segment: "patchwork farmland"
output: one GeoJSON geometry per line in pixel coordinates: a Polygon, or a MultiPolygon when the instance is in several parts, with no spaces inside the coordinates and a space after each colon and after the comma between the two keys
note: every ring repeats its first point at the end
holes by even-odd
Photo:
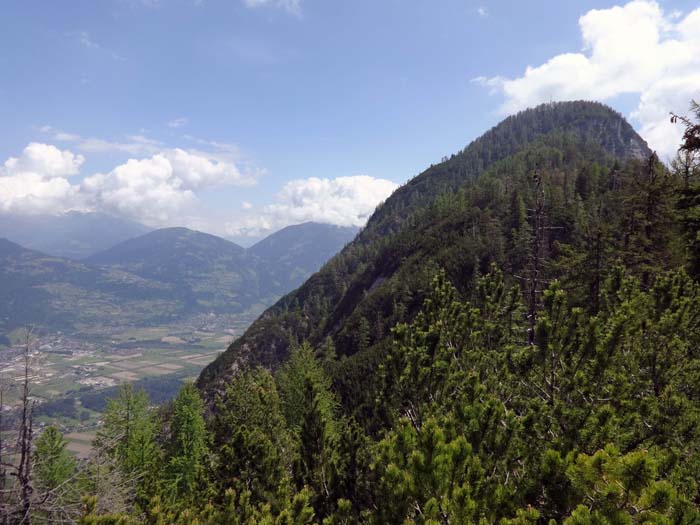
{"type": "MultiPolygon", "coordinates": [[[[209,320],[203,325],[132,328],[106,334],[42,334],[31,337],[29,371],[30,395],[36,403],[35,414],[39,431],[50,424],[57,425],[66,435],[70,450],[78,457],[85,457],[90,453],[91,443],[101,420],[101,415],[109,398],[114,396],[122,383],[133,383],[136,388],[145,389],[154,405],[165,402],[173,396],[185,380],[192,379],[250,324],[256,313],[215,321],[209,320]]],[[[16,332],[13,336],[13,345],[0,348],[0,388],[2,392],[2,409],[7,424],[11,424],[12,416],[19,406],[25,362],[26,333],[16,332]]]]}

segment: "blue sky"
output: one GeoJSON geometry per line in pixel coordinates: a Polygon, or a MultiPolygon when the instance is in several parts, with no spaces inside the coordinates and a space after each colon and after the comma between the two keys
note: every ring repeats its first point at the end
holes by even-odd
{"type": "MultiPolygon", "coordinates": [[[[56,213],[70,209],[100,209],[157,225],[181,223],[219,233],[259,235],[263,231],[308,219],[358,224],[392,188],[464,146],[510,112],[548,98],[598,98],[625,113],[663,149],[658,113],[670,110],[656,100],[671,100],[659,84],[667,69],[647,70],[646,63],[668,56],[660,44],[677,41],[691,51],[699,49],[687,29],[695,24],[697,2],[684,0],[617,2],[589,1],[341,0],[19,0],[6,2],[0,22],[0,162],[0,176],[17,195],[0,200],[0,213],[56,213]],[[618,81],[595,56],[606,52],[606,34],[616,13],[624,20],[653,20],[662,33],[657,57],[621,53],[620,62],[636,74],[618,81]],[[75,155],[59,157],[68,164],[51,175],[36,173],[55,150],[24,150],[32,142],[75,155]],[[121,185],[130,177],[156,181],[127,191],[121,185]],[[48,177],[55,183],[52,190],[22,190],[48,177]],[[571,83],[570,68],[586,71],[590,78],[571,83]],[[526,66],[543,66],[556,57],[564,58],[527,76],[526,66]],[[582,25],[579,19],[596,8],[602,12],[582,25]],[[54,177],[63,177],[70,184],[59,189],[54,177]],[[579,53],[581,61],[566,62],[568,56],[579,53]]],[[[673,68],[684,98],[692,95],[697,63],[691,57],[673,68]]]]}

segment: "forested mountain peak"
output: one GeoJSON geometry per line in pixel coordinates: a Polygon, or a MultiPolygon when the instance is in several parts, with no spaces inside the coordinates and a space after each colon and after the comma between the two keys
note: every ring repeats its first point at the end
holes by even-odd
{"type": "Polygon", "coordinates": [[[234,314],[269,304],[295,288],[354,237],[355,229],[319,224],[305,224],[284,229],[261,242],[255,250],[245,250],[236,244],[216,236],[180,227],[157,230],[121,243],[81,261],[44,254],[0,237],[0,333],[28,324],[43,328],[58,329],[68,333],[87,322],[108,325],[169,321],[174,322],[195,314],[212,312],[234,314]]]}
{"type": "Polygon", "coordinates": [[[273,306],[200,377],[201,386],[220,384],[234,370],[250,362],[274,366],[283,360],[292,344],[308,341],[315,346],[331,340],[339,355],[351,355],[381,346],[394,323],[409,318],[422,302],[436,267],[447,267],[451,277],[459,277],[467,289],[471,274],[487,269],[491,261],[506,266],[513,257],[508,250],[512,216],[521,213],[521,222],[527,219],[528,205],[534,205],[535,194],[534,179],[540,176],[557,181],[554,195],[563,207],[568,207],[593,185],[603,185],[611,170],[640,161],[652,153],[645,142],[622,116],[607,106],[596,102],[576,101],[544,104],[508,117],[458,153],[427,169],[394,192],[377,210],[357,238],[306,283],[273,306]]]}
{"type": "Polygon", "coordinates": [[[591,101],[550,102],[524,110],[508,117],[469,144],[462,150],[439,163],[431,166],[395,191],[370,219],[367,226],[367,230],[391,231],[397,218],[410,214],[413,208],[427,204],[440,194],[457,189],[472,180],[493,164],[537,143],[546,143],[559,140],[574,145],[595,149],[599,155],[607,155],[621,160],[646,158],[652,153],[648,146],[621,114],[604,104],[591,101]]]}
{"type": "MultiPolygon", "coordinates": [[[[57,482],[82,474],[90,490],[107,474],[117,482],[83,500],[84,523],[263,524],[348,525],[497,523],[501,525],[688,524],[700,521],[700,455],[700,263],[700,126],[694,119],[673,115],[686,129],[679,155],[671,166],[662,165],[654,154],[641,158],[608,149],[585,134],[550,132],[465,178],[458,187],[383,215],[390,227],[383,235],[375,225],[367,229],[301,287],[274,305],[200,377],[199,388],[187,383],[172,404],[152,411],[145,394],[126,384],[109,404],[94,443],[100,452],[84,466],[65,466],[57,482]],[[127,515],[99,507],[100,497],[109,502],[120,499],[127,515]]],[[[46,431],[36,448],[40,460],[59,450],[51,467],[67,456],[59,431],[46,431]]],[[[37,472],[48,502],[58,476],[37,472]]],[[[18,434],[24,451],[33,427],[22,420],[18,434]]],[[[23,414],[29,405],[25,372],[23,414]]],[[[700,105],[692,106],[700,122],[700,105]]]]}
{"type": "Polygon", "coordinates": [[[511,118],[458,154],[421,174],[391,196],[356,239],[297,290],[280,300],[199,377],[199,386],[209,407],[211,435],[222,466],[212,469],[211,484],[248,491],[240,506],[256,501],[262,510],[288,489],[306,504],[308,522],[360,524],[497,523],[504,525],[623,523],[690,523],[700,518],[698,472],[700,300],[698,249],[700,222],[700,106],[693,104],[695,119],[673,115],[686,129],[679,155],[670,167],[660,163],[625,122],[601,104],[572,103],[539,107],[511,118]]]}
{"type": "Polygon", "coordinates": [[[229,311],[233,308],[243,309],[274,296],[274,291],[262,290],[255,260],[249,257],[243,248],[232,242],[217,236],[181,227],[171,227],[157,230],[119,244],[87,259],[90,264],[126,271],[141,277],[165,283],[179,291],[181,298],[191,309],[200,310],[204,308],[217,312],[229,311]]]}
{"type": "Polygon", "coordinates": [[[194,252],[198,247],[203,253],[224,252],[241,256],[245,250],[236,244],[216,236],[182,227],[170,227],[156,230],[125,241],[85,259],[93,264],[125,264],[142,262],[149,257],[159,261],[169,257],[179,258],[188,253],[194,252]]]}
{"type": "MultiPolygon", "coordinates": [[[[248,252],[261,257],[278,259],[289,256],[290,250],[305,250],[314,246],[318,246],[318,242],[323,242],[331,239],[342,242],[351,240],[359,229],[355,227],[339,226],[331,224],[310,221],[304,223],[288,226],[283,228],[259,241],[248,249],[248,252]]],[[[322,244],[321,248],[326,249],[322,244]]]]}
{"type": "Polygon", "coordinates": [[[279,283],[288,283],[287,290],[293,290],[303,283],[312,273],[318,269],[344,246],[354,238],[358,231],[356,227],[344,227],[328,224],[313,222],[308,222],[286,227],[268,236],[246,250],[248,254],[259,259],[266,276],[264,286],[279,289],[279,283]]]}
{"type": "Polygon", "coordinates": [[[603,103],[591,101],[561,101],[542,104],[533,108],[526,109],[505,119],[475,141],[474,145],[508,137],[512,141],[522,147],[539,135],[545,135],[552,132],[566,132],[577,133],[580,137],[594,140],[600,144],[606,152],[618,158],[633,158],[642,159],[648,157],[651,153],[646,141],[639,136],[623,115],[603,103]]]}

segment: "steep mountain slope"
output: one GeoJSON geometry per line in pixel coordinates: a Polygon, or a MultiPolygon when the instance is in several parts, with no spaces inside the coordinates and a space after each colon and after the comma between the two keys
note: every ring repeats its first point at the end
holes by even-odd
{"type": "Polygon", "coordinates": [[[100,213],[90,213],[70,212],[64,215],[52,216],[43,215],[35,216],[0,216],[0,236],[31,249],[55,256],[70,258],[80,260],[123,241],[143,234],[149,231],[147,227],[135,222],[100,213]]]}
{"type": "MultiPolygon", "coordinates": [[[[206,395],[187,383],[167,411],[149,412],[147,396],[125,388],[108,408],[98,437],[114,450],[125,449],[115,471],[128,475],[136,472],[133,501],[152,501],[149,507],[130,512],[137,520],[147,513],[152,522],[229,524],[238,517],[247,523],[288,523],[365,525],[497,523],[501,525],[576,524],[700,523],[700,268],[697,263],[700,220],[700,106],[693,106],[697,120],[678,118],[686,127],[678,163],[665,167],[654,154],[640,159],[637,150],[607,150],[609,136],[560,130],[534,139],[423,206],[399,206],[387,224],[372,222],[358,238],[299,289],[275,305],[199,381],[206,395]],[[125,425],[145,430],[133,441],[124,432],[125,425]],[[392,223],[392,234],[377,231],[392,223]]],[[[554,120],[586,108],[586,104],[558,104],[554,120]]],[[[591,105],[591,119],[600,119],[600,106],[591,105]]],[[[423,195],[434,192],[427,178],[423,195]]],[[[104,519],[129,520],[112,514],[104,519]]]]}
{"type": "Polygon", "coordinates": [[[343,247],[354,238],[358,231],[356,227],[343,227],[327,224],[309,222],[301,224],[289,226],[270,235],[249,248],[246,252],[263,261],[264,278],[262,285],[271,290],[287,289],[292,290],[300,285],[343,247]]]}
{"type": "Polygon", "coordinates": [[[91,324],[103,324],[116,321],[126,324],[159,323],[165,322],[182,313],[181,306],[169,300],[174,292],[169,285],[144,279],[132,274],[112,269],[98,269],[72,260],[49,256],[20,246],[4,239],[0,239],[0,333],[27,324],[63,330],[91,324]]]}
{"type": "Polygon", "coordinates": [[[573,102],[543,105],[508,118],[448,160],[429,168],[400,188],[375,213],[358,237],[300,288],[279,301],[199,377],[199,385],[205,389],[218,389],[235,370],[253,363],[275,367],[287,357],[291,345],[307,341],[316,348],[333,348],[338,355],[353,356],[342,363],[336,381],[372,376],[372,355],[379,355],[388,344],[387,335],[394,324],[411,318],[421,305],[437,268],[446,268],[449,278],[465,291],[471,286],[471,277],[494,262],[514,275],[523,271],[523,254],[514,257],[514,250],[527,251],[527,242],[517,240],[511,233],[524,225],[540,191],[536,181],[546,178],[551,187],[546,189],[550,220],[557,223],[547,241],[549,251],[569,240],[578,202],[587,185],[608,185],[621,172],[620,162],[630,169],[651,153],[645,142],[618,113],[599,103],[573,102]]]}

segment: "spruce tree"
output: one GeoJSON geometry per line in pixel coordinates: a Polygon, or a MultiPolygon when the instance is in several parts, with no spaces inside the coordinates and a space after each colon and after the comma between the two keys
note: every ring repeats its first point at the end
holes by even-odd
{"type": "Polygon", "coordinates": [[[208,437],[203,416],[204,406],[198,391],[192,382],[188,382],[180,391],[174,402],[170,424],[170,438],[167,450],[166,480],[173,498],[179,502],[188,501],[195,497],[198,484],[202,480],[205,456],[208,450],[208,437]]]}

